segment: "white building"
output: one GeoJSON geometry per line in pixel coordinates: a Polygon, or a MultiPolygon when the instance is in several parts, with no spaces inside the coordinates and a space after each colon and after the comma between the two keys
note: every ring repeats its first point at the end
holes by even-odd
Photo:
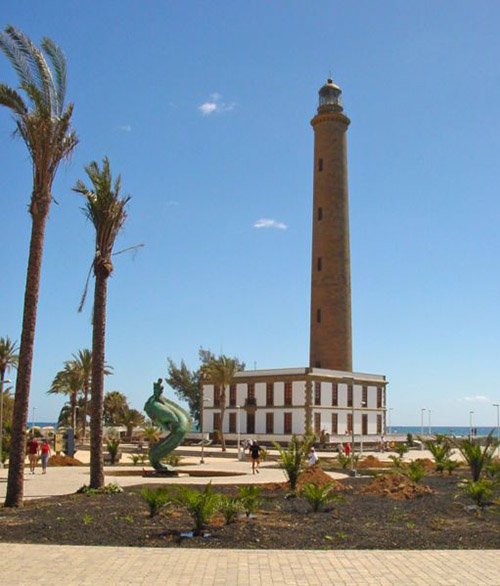
{"type": "MultiPolygon", "coordinates": [[[[237,440],[238,427],[241,435],[267,441],[273,440],[284,442],[289,441],[292,435],[303,435],[308,429],[318,436],[322,431],[330,436],[330,442],[342,441],[351,433],[353,420],[355,436],[370,436],[374,439],[386,433],[386,389],[387,381],[384,376],[360,373],[354,373],[314,368],[294,368],[288,369],[245,371],[237,373],[231,386],[225,389],[226,406],[222,428],[227,440],[237,440]]],[[[211,384],[203,384],[204,403],[203,432],[213,432],[221,426],[220,415],[221,389],[211,384]]]]}

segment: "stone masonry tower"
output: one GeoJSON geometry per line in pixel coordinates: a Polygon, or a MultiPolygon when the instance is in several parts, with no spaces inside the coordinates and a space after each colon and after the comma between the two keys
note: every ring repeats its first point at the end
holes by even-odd
{"type": "Polygon", "coordinates": [[[311,313],[310,332],[310,366],[352,372],[351,292],[350,269],[349,220],[347,154],[347,130],[350,120],[343,112],[341,89],[329,79],[319,91],[319,104],[317,113],[311,122],[314,132],[313,234],[312,243],[311,313]]]}

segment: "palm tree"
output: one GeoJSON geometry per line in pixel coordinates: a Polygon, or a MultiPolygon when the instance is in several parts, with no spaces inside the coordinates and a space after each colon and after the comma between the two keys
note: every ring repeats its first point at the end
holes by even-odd
{"type": "Polygon", "coordinates": [[[104,398],[103,415],[105,425],[112,426],[119,425],[124,413],[128,410],[128,402],[126,396],[118,391],[112,391],[105,394],[104,398]]]}
{"type": "Polygon", "coordinates": [[[133,432],[134,428],[143,425],[145,420],[144,415],[140,411],[135,409],[127,408],[122,414],[119,420],[120,424],[125,426],[127,430],[127,438],[131,439],[133,432]]]}
{"type": "Polygon", "coordinates": [[[86,199],[84,214],[93,224],[96,231],[95,250],[93,268],[95,279],[92,350],[93,361],[92,366],[91,398],[92,402],[91,431],[91,458],[90,487],[96,489],[104,486],[104,474],[102,449],[103,433],[103,406],[104,392],[106,316],[107,294],[107,281],[113,270],[111,258],[115,241],[127,217],[125,208],[131,196],[120,197],[121,178],[119,174],[113,185],[109,161],[105,156],[101,170],[95,160],[84,168],[94,188],[90,190],[80,179],[72,189],[86,199]]]}
{"type": "MultiPolygon", "coordinates": [[[[89,398],[91,385],[92,365],[92,352],[88,349],[82,349],[84,350],[79,350],[77,354],[73,354],[74,361],[80,370],[83,388],[82,387],[83,395],[82,433],[82,441],[85,441],[89,398]]],[[[113,370],[111,366],[105,366],[104,375],[111,375],[113,370]]]]}
{"type": "Polygon", "coordinates": [[[236,373],[242,369],[240,364],[234,359],[229,358],[224,355],[222,355],[218,358],[211,361],[202,366],[201,371],[202,378],[209,381],[220,388],[220,400],[219,404],[220,414],[220,429],[221,445],[222,451],[226,451],[225,439],[223,431],[223,427],[226,404],[226,387],[230,386],[236,373]]]}
{"type": "Polygon", "coordinates": [[[32,218],[32,227],[25,292],[18,372],[16,384],[15,404],[7,492],[5,506],[22,506],[26,426],[28,415],[30,385],[45,229],[52,199],[52,184],[61,161],[69,157],[79,140],[71,127],[72,103],[65,108],[66,78],[66,60],[60,48],[49,38],[42,38],[41,50],[32,44],[29,38],[12,26],[7,26],[0,36],[0,48],[10,61],[19,78],[19,85],[24,94],[24,99],[19,92],[5,84],[0,83],[0,104],[8,108],[13,115],[16,125],[15,134],[25,142],[33,166],[33,183],[29,212],[32,218]]]}
{"type": "Polygon", "coordinates": [[[76,418],[77,404],[78,394],[82,391],[83,385],[82,374],[78,364],[74,361],[66,361],[64,364],[64,369],[59,371],[54,378],[51,386],[47,393],[50,394],[64,394],[69,396],[71,408],[71,425],[75,432],[77,423],[76,418]]]}

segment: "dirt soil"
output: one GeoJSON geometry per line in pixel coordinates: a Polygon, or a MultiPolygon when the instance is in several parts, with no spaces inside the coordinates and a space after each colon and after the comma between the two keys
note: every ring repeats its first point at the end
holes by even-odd
{"type": "Polygon", "coordinates": [[[47,465],[51,467],[62,466],[83,466],[84,464],[79,460],[75,458],[63,455],[53,455],[47,460],[47,465]]]}
{"type": "MultiPolygon", "coordinates": [[[[220,515],[215,516],[208,527],[209,537],[183,538],[180,533],[192,530],[192,520],[183,509],[173,505],[171,513],[149,518],[147,507],[139,495],[140,487],[131,487],[121,494],[92,496],[74,495],[28,502],[22,509],[0,509],[0,542],[131,546],[219,548],[356,549],[395,549],[500,548],[500,505],[490,506],[480,517],[468,507],[471,502],[456,498],[458,478],[429,476],[423,480],[434,492],[421,498],[400,501],[375,494],[367,494],[361,489],[373,482],[373,478],[352,478],[348,482],[354,490],[342,492],[343,500],[327,506],[325,510],[315,514],[303,498],[286,498],[287,493],[284,487],[264,485],[261,496],[262,501],[255,518],[241,517],[227,527],[220,515]]],[[[236,494],[237,486],[221,486],[214,489],[223,494],[236,494]]]]}
{"type": "Polygon", "coordinates": [[[388,497],[399,500],[409,500],[433,494],[434,491],[426,484],[417,484],[411,481],[402,474],[395,473],[393,474],[384,474],[377,477],[369,484],[360,489],[362,493],[388,497]]]}

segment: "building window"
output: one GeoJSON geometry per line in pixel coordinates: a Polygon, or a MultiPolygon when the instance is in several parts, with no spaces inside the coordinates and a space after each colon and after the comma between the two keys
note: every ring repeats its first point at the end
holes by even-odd
{"type": "Polygon", "coordinates": [[[317,269],[318,271],[322,271],[322,257],[318,257],[317,260],[317,269]]]}
{"type": "Polygon", "coordinates": [[[323,212],[322,207],[319,207],[318,210],[318,215],[317,217],[318,221],[321,221],[323,217],[323,212]]]}
{"type": "Polygon", "coordinates": [[[315,367],[317,368],[321,368],[321,361],[315,361],[315,367]]]}
{"type": "Polygon", "coordinates": [[[382,389],[383,388],[379,387],[377,389],[377,408],[381,408],[382,406],[382,389]]]}
{"type": "Polygon", "coordinates": [[[274,432],[274,413],[270,412],[272,413],[266,413],[266,433],[269,434],[273,434],[274,432]]]}
{"type": "Polygon", "coordinates": [[[318,163],[318,171],[321,172],[323,171],[323,159],[321,158],[319,158],[318,163]]]}
{"type": "Polygon", "coordinates": [[[321,309],[317,309],[317,323],[321,323],[321,309]]]}
{"type": "Polygon", "coordinates": [[[213,427],[214,431],[217,430],[221,431],[221,422],[220,413],[216,412],[213,415],[213,427]]]}
{"type": "Polygon", "coordinates": [[[273,406],[274,404],[274,383],[267,383],[266,388],[266,405],[269,406],[273,406]]]}
{"type": "Polygon", "coordinates": [[[291,406],[292,404],[292,382],[285,382],[284,397],[284,405],[287,406],[291,406]]]}
{"type": "Polygon", "coordinates": [[[366,407],[368,403],[368,390],[367,386],[363,386],[362,389],[362,407],[366,407]]]}
{"type": "Polygon", "coordinates": [[[229,413],[229,433],[236,433],[236,413],[229,413]]]}
{"type": "Polygon", "coordinates": [[[253,383],[248,383],[248,399],[254,400],[255,398],[255,384],[253,383]]]}
{"type": "Polygon", "coordinates": [[[331,433],[334,434],[338,434],[338,414],[336,413],[332,413],[332,424],[331,433]]]}
{"type": "Polygon", "coordinates": [[[362,435],[367,435],[368,433],[368,415],[366,414],[362,414],[362,435]]]}
{"type": "Polygon", "coordinates": [[[220,398],[221,394],[220,391],[220,387],[217,385],[215,385],[214,388],[214,406],[219,407],[220,405],[220,398]]]}
{"type": "Polygon", "coordinates": [[[347,390],[347,405],[348,407],[352,407],[353,405],[353,387],[352,385],[348,385],[347,390]]]}
{"type": "Polygon", "coordinates": [[[382,434],[382,415],[378,414],[377,417],[377,434],[382,434]]]}
{"type": "Polygon", "coordinates": [[[292,434],[292,413],[290,412],[286,412],[288,413],[284,413],[284,434],[288,435],[292,434]]]}
{"type": "Polygon", "coordinates": [[[316,380],[314,391],[315,389],[314,400],[314,404],[317,405],[321,405],[321,382],[317,381],[316,380]]]}
{"type": "Polygon", "coordinates": [[[253,413],[247,412],[247,433],[250,434],[254,434],[255,432],[255,413],[253,413]]]}
{"type": "Polygon", "coordinates": [[[230,391],[229,402],[230,406],[236,406],[236,386],[237,385],[234,384],[230,385],[230,391]]]}
{"type": "Polygon", "coordinates": [[[318,435],[321,433],[321,413],[315,413],[314,416],[314,432],[317,436],[318,435]]]}
{"type": "Polygon", "coordinates": [[[353,420],[352,413],[348,413],[347,416],[347,433],[352,433],[353,425],[353,420]]]}
{"type": "Polygon", "coordinates": [[[332,406],[338,406],[338,385],[337,383],[333,383],[332,386],[332,406]]]}

